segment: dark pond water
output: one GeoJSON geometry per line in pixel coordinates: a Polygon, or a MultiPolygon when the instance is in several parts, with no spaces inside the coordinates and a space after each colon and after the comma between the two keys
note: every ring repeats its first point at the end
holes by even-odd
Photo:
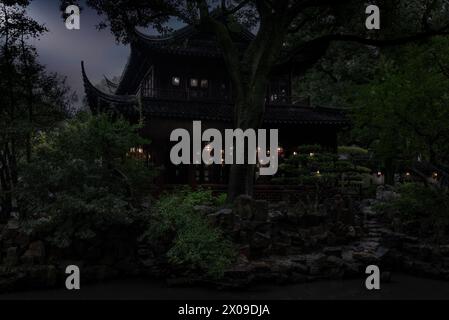
{"type": "Polygon", "coordinates": [[[162,281],[143,279],[131,279],[111,281],[106,283],[82,286],[80,291],[75,292],[62,289],[58,290],[34,291],[0,295],[0,300],[19,299],[33,300],[38,299],[104,299],[125,300],[129,299],[146,300],[183,300],[187,299],[214,300],[266,299],[293,300],[324,299],[449,299],[449,282],[422,278],[401,274],[393,274],[392,281],[381,285],[381,291],[368,291],[364,286],[364,280],[349,280],[321,281],[302,284],[275,286],[277,285],[260,285],[254,286],[244,291],[223,291],[205,288],[175,288],[169,287],[162,281]]]}

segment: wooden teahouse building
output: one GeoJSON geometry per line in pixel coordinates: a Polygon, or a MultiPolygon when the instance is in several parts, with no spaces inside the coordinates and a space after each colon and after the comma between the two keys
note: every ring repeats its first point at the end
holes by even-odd
{"type": "MultiPolygon", "coordinates": [[[[233,109],[232,88],[221,53],[213,34],[201,31],[191,26],[187,26],[166,37],[149,36],[137,31],[131,45],[131,53],[119,83],[106,82],[110,92],[104,92],[95,87],[88,78],[83,63],[82,70],[88,104],[94,114],[105,112],[122,115],[132,122],[144,121],[144,127],[141,131],[142,135],[152,141],[149,146],[137,146],[133,151],[150,160],[156,166],[162,168],[160,183],[192,184],[227,183],[228,165],[192,165],[174,166],[170,160],[170,150],[174,143],[170,142],[170,134],[174,129],[183,128],[192,131],[192,121],[202,121],[203,130],[210,128],[222,130],[232,128],[233,109]]],[[[274,71],[267,95],[267,101],[263,127],[279,129],[280,152],[286,155],[292,154],[299,145],[318,144],[330,149],[335,149],[337,145],[337,131],[347,124],[347,120],[338,109],[314,107],[303,101],[295,100],[292,96],[292,79],[294,75],[295,65],[290,65],[274,71]]],[[[247,46],[254,36],[251,32],[243,29],[233,34],[234,40],[242,47],[247,46]]]]}

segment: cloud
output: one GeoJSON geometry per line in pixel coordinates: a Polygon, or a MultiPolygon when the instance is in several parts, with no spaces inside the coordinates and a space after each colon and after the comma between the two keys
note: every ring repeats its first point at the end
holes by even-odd
{"type": "Polygon", "coordinates": [[[80,62],[84,59],[89,76],[94,83],[101,81],[104,74],[109,77],[120,76],[126,63],[129,53],[129,48],[120,44],[117,44],[112,34],[107,30],[98,31],[96,27],[101,18],[92,10],[85,6],[81,14],[81,30],[67,30],[60,13],[59,2],[55,1],[48,1],[38,0],[32,2],[28,9],[28,14],[39,22],[44,24],[50,30],[38,41],[33,42],[39,53],[41,63],[47,66],[48,70],[66,76],[68,85],[77,92],[80,98],[84,95],[84,91],[81,74],[80,62]]]}

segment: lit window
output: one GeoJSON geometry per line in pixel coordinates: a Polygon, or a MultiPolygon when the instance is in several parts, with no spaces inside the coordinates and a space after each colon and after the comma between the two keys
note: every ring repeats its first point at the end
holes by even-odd
{"type": "Polygon", "coordinates": [[[208,84],[208,80],[201,80],[201,88],[205,88],[204,89],[208,88],[209,82],[208,84]]]}
{"type": "Polygon", "coordinates": [[[193,87],[198,87],[198,79],[196,79],[192,78],[191,80],[190,78],[190,86],[193,87]]]}
{"type": "Polygon", "coordinates": [[[175,86],[180,86],[180,77],[172,77],[172,85],[175,86]]]}

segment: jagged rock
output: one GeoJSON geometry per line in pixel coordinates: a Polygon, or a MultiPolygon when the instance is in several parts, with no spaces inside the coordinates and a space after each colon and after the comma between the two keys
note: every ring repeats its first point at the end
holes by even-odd
{"type": "Polygon", "coordinates": [[[318,226],[324,224],[328,216],[327,211],[323,208],[314,212],[309,212],[301,216],[299,221],[300,225],[307,227],[316,226],[318,226]]]}
{"type": "Polygon", "coordinates": [[[440,250],[440,254],[445,257],[449,257],[449,244],[445,245],[440,245],[439,250],[440,250]]]}
{"type": "Polygon", "coordinates": [[[22,232],[21,232],[17,234],[18,235],[14,238],[14,242],[19,248],[24,249],[28,248],[30,243],[30,237],[26,234],[22,232]]]}
{"type": "Polygon", "coordinates": [[[352,239],[356,237],[357,235],[356,229],[352,226],[349,226],[347,230],[346,237],[352,239]]]}
{"type": "Polygon", "coordinates": [[[7,223],[2,232],[2,238],[6,240],[6,239],[10,240],[15,239],[15,238],[19,232],[20,226],[20,224],[18,220],[14,219],[10,219],[7,223]]]}
{"type": "Polygon", "coordinates": [[[424,260],[425,261],[429,261],[432,257],[433,250],[432,246],[423,244],[405,243],[403,245],[403,250],[415,256],[420,259],[424,260]]]}
{"type": "Polygon", "coordinates": [[[239,247],[239,254],[244,256],[248,259],[250,257],[251,249],[250,251],[250,246],[248,245],[243,245],[239,247]]]}
{"type": "Polygon", "coordinates": [[[361,211],[364,207],[371,207],[379,203],[378,202],[376,199],[363,199],[360,204],[361,211]]]}
{"type": "Polygon", "coordinates": [[[234,205],[234,211],[237,216],[244,220],[251,220],[253,217],[253,211],[252,204],[253,200],[250,196],[244,195],[240,195],[240,196],[236,198],[234,205]]]}
{"type": "Polygon", "coordinates": [[[21,258],[21,260],[25,263],[33,264],[34,263],[42,264],[45,260],[45,246],[43,242],[41,241],[35,241],[30,244],[28,249],[21,258]]]}
{"type": "Polygon", "coordinates": [[[215,212],[217,208],[212,206],[202,205],[196,205],[198,206],[194,206],[193,209],[194,211],[199,213],[201,216],[205,216],[214,213],[214,210],[215,212]]]}
{"type": "Polygon", "coordinates": [[[257,200],[253,202],[252,212],[253,210],[253,218],[254,220],[263,222],[267,221],[268,217],[268,201],[264,200],[257,200]]]}
{"type": "Polygon", "coordinates": [[[285,217],[286,218],[286,222],[293,225],[297,225],[299,220],[298,215],[295,213],[291,211],[288,211],[285,217]]]}
{"type": "Polygon", "coordinates": [[[6,227],[6,229],[11,230],[18,230],[20,227],[20,223],[18,219],[10,219],[7,224],[6,227]]]}
{"type": "Polygon", "coordinates": [[[272,266],[266,261],[254,261],[250,263],[250,268],[255,272],[268,272],[272,270],[272,266]]]}
{"type": "Polygon", "coordinates": [[[341,257],[342,253],[342,248],[340,247],[326,247],[323,249],[323,253],[329,256],[332,256],[341,257]]]}
{"type": "Polygon", "coordinates": [[[229,227],[232,226],[233,222],[233,210],[228,208],[225,208],[220,210],[215,213],[207,215],[207,218],[212,225],[215,226],[229,227]]]}
{"type": "Polygon", "coordinates": [[[286,213],[288,210],[288,203],[285,201],[279,201],[281,202],[271,203],[270,201],[269,206],[269,211],[279,211],[282,213],[286,213]]]}
{"type": "Polygon", "coordinates": [[[306,263],[309,268],[309,271],[310,275],[319,275],[324,267],[326,263],[327,257],[325,254],[319,253],[315,253],[317,254],[313,254],[307,255],[306,259],[306,263]]]}
{"type": "Polygon", "coordinates": [[[137,250],[137,254],[141,257],[147,257],[151,255],[152,253],[152,251],[147,247],[142,247],[137,250]]]}
{"type": "Polygon", "coordinates": [[[6,250],[6,256],[4,262],[5,265],[11,267],[16,266],[18,263],[19,259],[18,252],[18,248],[16,247],[11,247],[6,250]]]}
{"type": "Polygon", "coordinates": [[[407,236],[406,234],[390,231],[392,230],[385,229],[381,229],[379,230],[382,235],[383,239],[383,243],[390,247],[402,248],[403,244],[406,243],[419,243],[419,239],[417,237],[407,236]]]}
{"type": "Polygon", "coordinates": [[[354,252],[353,253],[353,258],[356,260],[366,264],[374,264],[378,262],[378,259],[374,253],[375,252],[363,251],[356,251],[354,252]]]}
{"type": "Polygon", "coordinates": [[[296,273],[307,274],[309,269],[307,265],[304,263],[303,263],[292,261],[291,267],[292,265],[292,270],[296,273]]]}
{"type": "Polygon", "coordinates": [[[339,269],[339,271],[344,264],[344,260],[336,256],[328,256],[326,260],[326,267],[328,268],[335,269],[339,269]]]}
{"type": "Polygon", "coordinates": [[[35,266],[27,268],[27,282],[29,286],[40,288],[50,288],[54,287],[57,283],[58,277],[58,272],[56,267],[52,265],[44,265],[42,266],[35,266]]]}
{"type": "Polygon", "coordinates": [[[268,217],[271,222],[278,222],[284,219],[284,214],[280,211],[271,211],[268,213],[268,217]]]}
{"type": "Polygon", "coordinates": [[[302,273],[293,272],[291,276],[291,282],[294,283],[304,283],[308,281],[308,276],[302,273]]]}
{"type": "Polygon", "coordinates": [[[156,263],[155,259],[149,258],[141,260],[141,264],[145,267],[152,267],[156,265],[156,263]]]}
{"type": "Polygon", "coordinates": [[[377,214],[373,209],[372,207],[364,207],[361,209],[361,213],[364,215],[365,219],[368,218],[376,216],[377,214]]]}
{"type": "Polygon", "coordinates": [[[269,234],[262,233],[260,232],[256,232],[253,236],[251,243],[251,248],[258,249],[266,249],[270,246],[271,242],[271,238],[269,234]]]}
{"type": "Polygon", "coordinates": [[[278,241],[275,241],[272,245],[271,251],[276,254],[281,255],[286,255],[291,248],[291,243],[278,241]]]}
{"type": "Polygon", "coordinates": [[[331,245],[334,243],[329,243],[328,239],[329,237],[329,233],[327,232],[323,232],[323,233],[312,235],[310,236],[309,241],[309,245],[313,247],[314,246],[321,244],[326,244],[331,245]]]}
{"type": "Polygon", "coordinates": [[[376,195],[376,200],[387,202],[398,198],[399,196],[399,194],[393,191],[393,189],[387,186],[380,186],[377,188],[376,195]]]}

